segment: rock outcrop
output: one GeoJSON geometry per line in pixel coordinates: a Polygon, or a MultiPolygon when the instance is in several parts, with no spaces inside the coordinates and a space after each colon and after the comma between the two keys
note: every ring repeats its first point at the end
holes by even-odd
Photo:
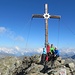
{"type": "Polygon", "coordinates": [[[22,65],[22,62],[19,58],[15,57],[6,57],[1,59],[0,60],[0,75],[11,75],[15,72],[15,68],[16,70],[20,65],[21,63],[22,65]]]}
{"type": "Polygon", "coordinates": [[[54,61],[50,60],[52,61],[46,62],[46,65],[43,65],[40,63],[41,59],[41,55],[33,55],[35,56],[28,57],[24,57],[23,60],[18,59],[20,58],[14,57],[7,57],[0,59],[0,75],[75,75],[75,63],[72,61],[67,62],[67,60],[65,59],[61,59],[63,58],[59,57],[54,61]]]}

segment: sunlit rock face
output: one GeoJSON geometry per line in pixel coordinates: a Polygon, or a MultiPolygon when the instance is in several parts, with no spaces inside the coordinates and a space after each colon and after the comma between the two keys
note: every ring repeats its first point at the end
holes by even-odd
{"type": "Polygon", "coordinates": [[[8,56],[0,59],[0,75],[62,75],[63,72],[64,74],[65,75],[75,75],[75,60],[71,59],[63,59],[60,57],[59,57],[55,60],[54,61],[50,60],[51,61],[46,62],[46,65],[41,63],[41,55],[35,55],[33,56],[25,56],[21,59],[22,58],[8,56]]]}

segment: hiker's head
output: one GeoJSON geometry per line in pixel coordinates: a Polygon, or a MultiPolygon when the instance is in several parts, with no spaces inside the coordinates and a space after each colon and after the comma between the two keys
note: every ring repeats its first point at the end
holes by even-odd
{"type": "Polygon", "coordinates": [[[43,51],[44,53],[44,49],[43,47],[43,51]]]}
{"type": "Polygon", "coordinates": [[[50,45],[49,42],[47,45],[51,46],[50,45]]]}
{"type": "Polygon", "coordinates": [[[55,47],[55,50],[57,50],[57,47],[55,47]]]}
{"type": "Polygon", "coordinates": [[[51,44],[51,47],[53,47],[53,44],[51,44]]]}

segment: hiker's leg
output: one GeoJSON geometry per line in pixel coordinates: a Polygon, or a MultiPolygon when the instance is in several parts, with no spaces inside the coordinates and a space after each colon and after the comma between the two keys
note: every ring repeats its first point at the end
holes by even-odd
{"type": "Polygon", "coordinates": [[[51,60],[51,69],[54,63],[54,55],[52,55],[51,60]]]}

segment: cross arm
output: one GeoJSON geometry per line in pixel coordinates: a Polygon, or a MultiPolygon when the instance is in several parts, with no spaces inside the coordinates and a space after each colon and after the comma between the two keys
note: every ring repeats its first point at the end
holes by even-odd
{"type": "Polygon", "coordinates": [[[32,18],[44,18],[44,16],[40,14],[34,14],[33,13],[32,18]]]}
{"type": "Polygon", "coordinates": [[[60,16],[54,15],[50,15],[50,18],[60,19],[62,17],[60,16]]]}

